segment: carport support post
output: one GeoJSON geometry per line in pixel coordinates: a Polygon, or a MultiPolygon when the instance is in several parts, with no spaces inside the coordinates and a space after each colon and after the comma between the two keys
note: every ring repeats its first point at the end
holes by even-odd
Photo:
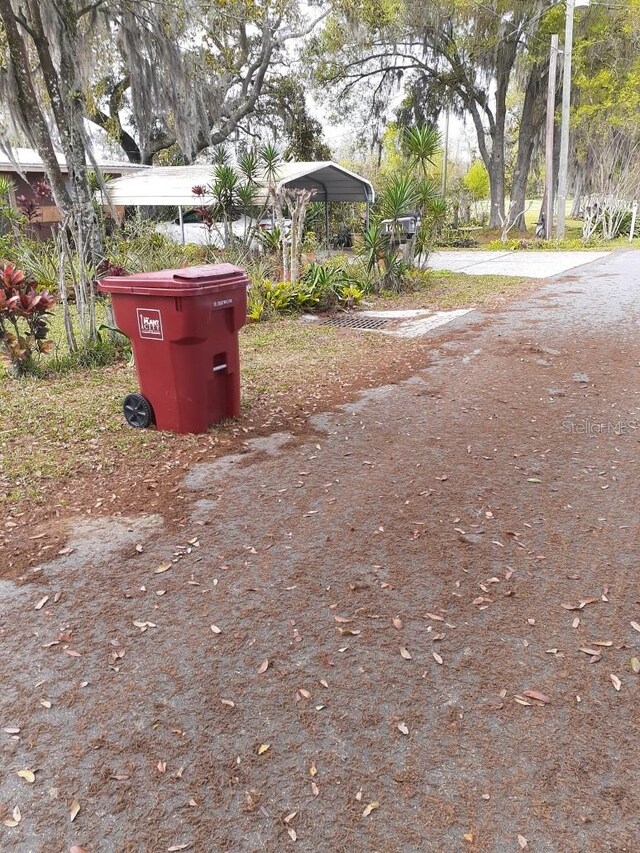
{"type": "Polygon", "coordinates": [[[185,237],[184,224],[182,206],[178,206],[179,222],[181,231],[181,235],[182,245],[185,245],[185,237]]]}
{"type": "Polygon", "coordinates": [[[367,195],[366,206],[366,220],[365,218],[366,230],[368,231],[370,224],[370,201],[368,196],[367,195]]]}
{"type": "Polygon", "coordinates": [[[325,234],[327,249],[329,248],[329,204],[328,199],[325,198],[324,206],[325,220],[325,234]]]}

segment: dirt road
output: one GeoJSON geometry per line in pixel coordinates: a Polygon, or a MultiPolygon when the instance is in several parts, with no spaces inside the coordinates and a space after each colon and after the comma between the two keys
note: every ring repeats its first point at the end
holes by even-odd
{"type": "Polygon", "coordinates": [[[14,581],[0,581],[0,645],[2,652],[0,819],[0,850],[66,853],[74,843],[90,853],[261,851],[420,853],[448,851],[591,853],[640,850],[640,678],[631,668],[640,651],[640,252],[613,255],[553,282],[498,316],[472,315],[433,336],[434,351],[411,380],[370,390],[357,402],[310,418],[305,435],[258,438],[240,455],[192,468],[174,499],[186,519],[181,531],[169,530],[161,515],[79,521],[69,530],[65,552],[14,581]]]}

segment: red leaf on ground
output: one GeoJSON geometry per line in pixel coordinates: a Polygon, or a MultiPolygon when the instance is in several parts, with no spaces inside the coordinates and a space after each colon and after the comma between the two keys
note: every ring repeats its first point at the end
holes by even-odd
{"type": "Polygon", "coordinates": [[[547,695],[535,690],[525,691],[522,694],[526,697],[534,699],[546,704],[550,703],[552,700],[547,695]]]}

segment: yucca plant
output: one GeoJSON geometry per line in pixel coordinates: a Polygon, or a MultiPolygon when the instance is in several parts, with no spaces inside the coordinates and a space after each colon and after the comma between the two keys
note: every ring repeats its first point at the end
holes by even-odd
{"type": "Polygon", "coordinates": [[[380,197],[379,206],[382,217],[396,222],[402,216],[414,211],[420,199],[417,183],[411,175],[405,173],[393,176],[383,188],[380,197]]]}
{"type": "Polygon", "coordinates": [[[436,127],[429,125],[424,125],[404,130],[402,141],[403,150],[407,159],[412,166],[418,166],[423,176],[427,176],[428,166],[433,166],[437,155],[440,151],[442,146],[441,134],[436,127]]]}
{"type": "Polygon", "coordinates": [[[244,153],[238,160],[238,167],[244,179],[248,185],[253,185],[257,184],[260,170],[260,156],[257,150],[253,149],[244,153]]]}
{"type": "Polygon", "coordinates": [[[361,254],[365,261],[367,268],[367,273],[370,275],[379,269],[386,255],[390,249],[390,239],[389,235],[384,233],[379,222],[373,222],[365,232],[364,235],[363,246],[361,254]]]}

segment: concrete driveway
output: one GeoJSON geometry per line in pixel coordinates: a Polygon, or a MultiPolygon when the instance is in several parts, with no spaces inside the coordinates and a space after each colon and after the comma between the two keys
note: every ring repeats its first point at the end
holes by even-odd
{"type": "Polygon", "coordinates": [[[428,265],[430,269],[457,271],[472,275],[492,275],[519,276],[535,278],[547,278],[590,263],[608,256],[610,252],[578,251],[515,251],[458,250],[435,252],[430,255],[428,265]]]}

